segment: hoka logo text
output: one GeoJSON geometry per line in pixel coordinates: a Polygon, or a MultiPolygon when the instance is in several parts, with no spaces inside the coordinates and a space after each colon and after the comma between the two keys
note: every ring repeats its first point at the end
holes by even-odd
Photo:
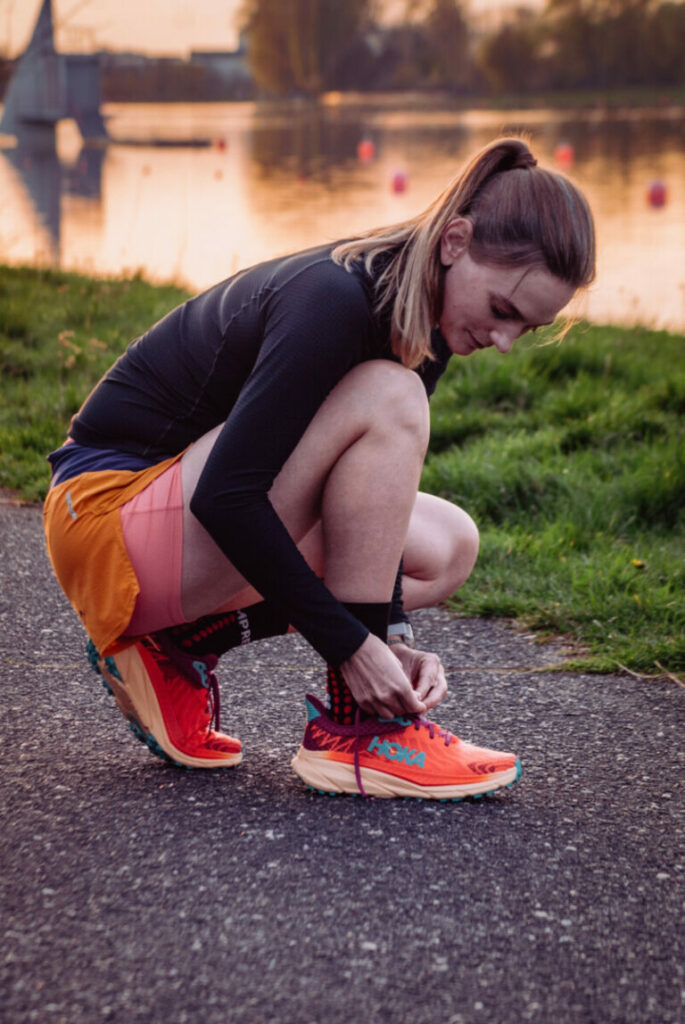
{"type": "Polygon", "coordinates": [[[391,742],[385,739],[381,742],[378,736],[374,736],[367,749],[367,753],[374,753],[379,757],[384,757],[390,760],[395,761],[423,769],[425,765],[425,752],[419,752],[406,746],[391,742]]]}

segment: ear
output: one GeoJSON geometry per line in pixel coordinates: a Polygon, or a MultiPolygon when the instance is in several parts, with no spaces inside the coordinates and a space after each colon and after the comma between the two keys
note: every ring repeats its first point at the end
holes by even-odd
{"type": "Polygon", "coordinates": [[[442,265],[448,267],[464,252],[469,248],[473,233],[473,226],[471,221],[464,217],[459,217],[449,223],[444,230],[441,239],[440,257],[442,265]]]}

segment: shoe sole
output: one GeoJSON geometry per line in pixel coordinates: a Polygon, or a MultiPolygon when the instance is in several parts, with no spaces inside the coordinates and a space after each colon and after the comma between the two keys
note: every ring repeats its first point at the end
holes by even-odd
{"type": "MultiPolygon", "coordinates": [[[[459,801],[469,798],[477,799],[491,795],[501,789],[510,789],[518,780],[523,772],[518,758],[515,765],[505,771],[489,775],[483,779],[472,783],[441,786],[422,786],[405,779],[376,770],[362,767],[360,771],[363,788],[366,795],[383,798],[408,798],[444,801],[459,801]]],[[[300,779],[310,788],[324,795],[360,795],[353,765],[331,760],[301,746],[291,762],[291,766],[300,779]]]]}
{"type": "Polygon", "coordinates": [[[132,648],[125,649],[131,652],[128,659],[131,663],[126,667],[126,683],[124,683],[113,657],[101,658],[93,644],[88,644],[88,655],[91,665],[100,676],[105,689],[115,700],[119,709],[127,720],[133,735],[157,757],[180,768],[216,769],[232,767],[242,762],[242,751],[223,758],[205,759],[186,754],[178,749],[169,738],[156,695],[151,685],[139,654],[132,648]]]}

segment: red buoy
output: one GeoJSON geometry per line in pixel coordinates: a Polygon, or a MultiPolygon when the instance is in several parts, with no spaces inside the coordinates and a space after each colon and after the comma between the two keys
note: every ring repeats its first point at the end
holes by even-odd
{"type": "Polygon", "coordinates": [[[654,208],[661,208],[666,205],[667,197],[667,189],[664,182],[660,180],[654,180],[649,186],[647,193],[647,199],[650,206],[654,208]]]}
{"type": "Polygon", "coordinates": [[[357,148],[357,155],[360,162],[366,164],[371,163],[375,157],[375,145],[372,139],[365,137],[359,141],[357,148]]]}
{"type": "Polygon", "coordinates": [[[555,147],[554,154],[555,161],[560,165],[565,167],[569,167],[573,165],[575,158],[575,151],[573,145],[567,141],[562,141],[555,147]]]}
{"type": "Polygon", "coordinates": [[[391,189],[393,193],[400,194],[405,192],[408,186],[408,176],[406,171],[402,170],[397,170],[393,172],[391,179],[391,189]]]}

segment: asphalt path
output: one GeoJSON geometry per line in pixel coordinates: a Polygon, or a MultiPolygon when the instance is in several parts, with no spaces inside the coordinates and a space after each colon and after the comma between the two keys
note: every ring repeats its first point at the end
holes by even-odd
{"type": "Polygon", "coordinates": [[[476,802],[443,803],[321,797],[304,788],[288,766],[303,731],[305,692],[323,693],[323,665],[297,636],[262,642],[228,655],[219,665],[225,727],[244,739],[245,759],[239,768],[214,773],[177,770],[152,757],[133,737],[86,661],[81,627],[52,577],[43,547],[40,509],[0,505],[1,808],[0,1021],[4,1024],[95,1024],[99,1021],[156,1024],[318,1024],[354,1021],[447,1024],[605,1024],[667,1024],[685,1021],[683,922],[683,687],[676,682],[563,672],[564,650],[516,633],[504,623],[453,619],[440,610],[415,617],[421,644],[439,651],[449,674],[450,694],[434,718],[472,741],[516,750],[523,762],[523,778],[511,791],[476,802]]]}

